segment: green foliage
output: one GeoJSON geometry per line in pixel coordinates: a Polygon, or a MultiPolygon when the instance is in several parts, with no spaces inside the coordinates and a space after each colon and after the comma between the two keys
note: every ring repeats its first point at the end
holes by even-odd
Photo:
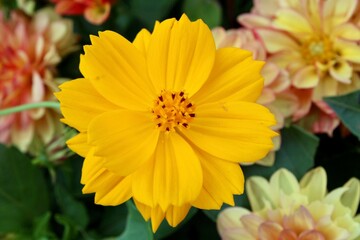
{"type": "Polygon", "coordinates": [[[47,186],[42,172],[37,167],[33,166],[28,158],[14,148],[8,148],[3,145],[0,145],[0,226],[0,233],[16,232],[17,233],[30,233],[36,224],[36,220],[49,210],[49,196],[47,186]]]}
{"type": "Polygon", "coordinates": [[[150,223],[149,221],[145,221],[132,202],[133,201],[127,201],[126,204],[128,211],[127,221],[125,231],[115,240],[123,240],[142,239],[153,240],[154,238],[150,223]]]}
{"type": "Polygon", "coordinates": [[[329,97],[324,99],[327,104],[333,109],[344,124],[350,131],[360,139],[360,90],[353,92],[345,95],[333,97],[329,97]]]}
{"type": "Polygon", "coordinates": [[[178,0],[158,0],[154,1],[142,0],[130,0],[130,8],[134,16],[136,16],[148,29],[152,29],[156,20],[162,21],[165,18],[167,14],[175,4],[178,0]]]}
{"type": "Polygon", "coordinates": [[[221,25],[222,14],[222,10],[220,4],[215,0],[185,0],[183,3],[183,12],[186,13],[191,20],[201,19],[211,28],[221,25]]]}

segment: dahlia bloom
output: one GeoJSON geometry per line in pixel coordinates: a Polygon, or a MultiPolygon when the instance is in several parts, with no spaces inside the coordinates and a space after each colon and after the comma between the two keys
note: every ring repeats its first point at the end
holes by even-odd
{"type": "Polygon", "coordinates": [[[309,240],[317,239],[336,240],[348,240],[359,239],[360,235],[360,215],[355,216],[360,200],[360,183],[358,179],[354,178],[350,179],[344,186],[336,189],[328,193],[326,189],[327,179],[325,170],[320,167],[310,171],[298,182],[293,174],[285,169],[281,169],[274,173],[269,182],[261,177],[253,177],[249,178],[246,185],[252,211],[239,207],[231,207],[226,209],[220,213],[217,222],[219,232],[223,240],[230,239],[250,239],[309,240]]]}
{"type": "Polygon", "coordinates": [[[152,33],[144,29],[140,31],[132,44],[120,35],[111,31],[100,32],[99,37],[91,36],[92,45],[84,47],[85,54],[81,56],[80,69],[84,77],[60,85],[62,91],[55,94],[59,100],[64,117],[63,122],[78,130],[79,134],[67,142],[70,149],[85,157],[82,174],[83,193],[95,193],[95,203],[103,205],[118,205],[132,198],[145,220],[151,219],[154,232],[165,217],[171,226],[176,226],[187,214],[191,206],[203,209],[219,209],[223,203],[234,205],[233,194],[243,193],[244,176],[238,163],[243,162],[253,162],[265,156],[274,147],[271,138],[277,134],[269,128],[276,123],[274,117],[265,107],[255,103],[262,90],[263,79],[260,73],[263,62],[253,60],[250,52],[235,48],[222,48],[217,50],[210,30],[200,19],[192,23],[184,14],[180,20],[170,19],[156,24],[152,33]]]}
{"type": "Polygon", "coordinates": [[[64,15],[84,15],[86,20],[93,24],[99,25],[106,21],[110,14],[111,6],[115,0],[75,0],[77,1],[71,0],[51,0],[55,5],[55,9],[57,13],[64,15]]]}
{"type": "MultiPolygon", "coordinates": [[[[34,103],[51,100],[55,100],[53,93],[57,88],[57,84],[54,79],[55,67],[60,61],[62,57],[74,49],[75,38],[72,32],[72,25],[70,21],[62,19],[54,12],[50,9],[38,10],[32,19],[19,12],[12,12],[9,20],[6,20],[2,13],[0,13],[0,34],[2,38],[0,45],[0,108],[3,109],[29,103],[34,103]]],[[[60,127],[60,114],[52,110],[45,110],[43,107],[35,110],[31,110],[0,117],[0,142],[3,143],[17,146],[21,151],[27,151],[30,145],[35,139],[39,139],[45,143],[49,142],[60,127]]]]}
{"type": "MultiPolygon", "coordinates": [[[[323,97],[341,95],[360,88],[360,82],[358,78],[359,67],[355,67],[360,63],[360,28],[352,22],[358,1],[354,0],[337,1],[333,0],[318,0],[314,1],[306,0],[301,1],[257,0],[251,14],[246,14],[239,16],[239,21],[245,26],[254,30],[264,44],[267,51],[271,56],[267,59],[289,72],[292,85],[295,89],[310,90],[311,99],[315,104],[324,106],[323,97]]],[[[312,125],[312,130],[317,129],[316,125],[322,124],[320,120],[312,125]]],[[[334,121],[329,126],[335,125],[338,121],[334,121]]],[[[333,132],[329,129],[324,130],[328,132],[333,132]]]]}
{"type": "MultiPolygon", "coordinates": [[[[264,78],[264,87],[260,96],[257,102],[267,107],[276,116],[277,125],[272,127],[275,130],[280,130],[284,125],[285,119],[292,116],[297,108],[297,99],[293,94],[289,94],[287,90],[289,89],[291,83],[286,70],[280,68],[275,64],[267,61],[267,54],[263,44],[254,34],[251,30],[245,29],[236,29],[226,30],[220,26],[212,30],[212,31],[217,48],[230,47],[235,47],[251,51],[255,60],[266,61],[261,73],[264,78]]],[[[274,138],[274,149],[267,156],[256,163],[267,166],[273,165],[275,158],[275,153],[280,147],[280,136],[274,138]]]]}

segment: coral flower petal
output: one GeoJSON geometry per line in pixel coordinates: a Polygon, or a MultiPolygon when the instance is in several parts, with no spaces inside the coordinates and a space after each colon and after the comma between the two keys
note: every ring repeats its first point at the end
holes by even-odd
{"type": "Polygon", "coordinates": [[[80,69],[85,78],[90,80],[90,81],[100,94],[113,103],[123,108],[135,110],[145,110],[151,106],[156,93],[146,73],[146,63],[143,55],[134,45],[117,33],[111,31],[99,32],[99,37],[91,36],[92,46],[84,46],[85,55],[82,55],[80,61],[80,69]],[[97,66],[96,68],[91,66],[97,66]]]}
{"type": "Polygon", "coordinates": [[[253,103],[245,102],[230,102],[225,104],[218,103],[202,105],[197,108],[197,116],[195,121],[191,123],[191,128],[187,131],[182,131],[188,140],[201,149],[215,156],[226,160],[238,162],[252,162],[265,156],[273,146],[271,138],[277,134],[267,127],[275,123],[274,117],[267,108],[253,103]]]}
{"type": "Polygon", "coordinates": [[[271,53],[275,53],[284,50],[297,50],[299,47],[297,43],[291,38],[287,35],[283,33],[279,32],[277,32],[270,30],[260,29],[256,31],[264,41],[263,42],[265,46],[266,49],[271,53]]]}
{"type": "Polygon", "coordinates": [[[184,14],[179,21],[167,20],[157,25],[154,30],[150,40],[147,56],[148,69],[150,77],[156,84],[158,92],[164,89],[176,91],[181,91],[185,89],[187,93],[191,96],[202,86],[207,79],[213,66],[215,58],[215,44],[210,29],[200,19],[195,22],[191,22],[184,14]]]}
{"type": "Polygon", "coordinates": [[[149,206],[154,206],[159,205],[164,212],[170,205],[179,206],[192,202],[196,199],[201,189],[203,182],[202,169],[197,155],[188,143],[176,133],[172,133],[168,134],[161,134],[159,140],[153,161],[134,174],[134,178],[138,180],[133,185],[134,198],[143,203],[149,206]],[[149,168],[152,169],[153,174],[148,174],[144,172],[149,172],[149,168]],[[150,194],[144,194],[145,190],[147,193],[150,189],[150,194]],[[144,182],[148,182],[145,186],[144,182]]]}
{"type": "Polygon", "coordinates": [[[54,93],[61,103],[61,110],[64,117],[63,122],[70,126],[75,128],[80,131],[86,131],[91,120],[98,115],[106,111],[113,110],[119,108],[108,101],[98,93],[92,85],[85,79],[76,79],[65,83],[60,86],[61,92],[54,93]]]}
{"type": "Polygon", "coordinates": [[[197,104],[207,103],[220,101],[235,101],[239,100],[244,101],[256,101],[261,93],[261,89],[263,85],[263,79],[260,73],[260,71],[264,63],[260,61],[254,61],[251,56],[251,52],[234,48],[221,48],[216,53],[216,57],[214,67],[205,86],[198,91],[192,98],[197,104]]]}
{"type": "Polygon", "coordinates": [[[307,19],[302,15],[294,10],[290,9],[282,9],[276,12],[276,18],[274,21],[274,26],[282,30],[284,30],[294,34],[295,37],[296,35],[297,34],[311,34],[312,30],[312,29],[307,19]]]}
{"type": "Polygon", "coordinates": [[[293,79],[293,84],[298,88],[302,89],[313,88],[317,86],[319,81],[320,80],[318,75],[314,66],[307,66],[300,70],[296,73],[293,79]]]}
{"type": "Polygon", "coordinates": [[[159,131],[154,127],[151,114],[124,110],[113,111],[107,112],[95,118],[89,125],[88,140],[89,144],[95,148],[95,155],[103,157],[104,165],[109,171],[116,173],[121,176],[125,176],[135,171],[144,163],[150,159],[155,150],[159,133],[159,131]]]}

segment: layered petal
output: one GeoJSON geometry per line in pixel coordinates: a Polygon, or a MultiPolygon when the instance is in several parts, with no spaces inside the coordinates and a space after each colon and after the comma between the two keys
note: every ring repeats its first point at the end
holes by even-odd
{"type": "Polygon", "coordinates": [[[263,77],[259,74],[264,63],[260,61],[255,61],[252,59],[251,52],[235,48],[222,48],[216,51],[216,57],[214,67],[206,84],[191,98],[198,104],[215,102],[242,101],[248,101],[252,102],[256,101],[260,94],[263,86],[263,77]]]}
{"type": "Polygon", "coordinates": [[[117,109],[118,107],[110,102],[97,92],[97,90],[90,84],[89,80],[81,78],[63,83],[60,87],[61,91],[54,94],[60,102],[60,108],[64,118],[61,120],[68,125],[75,128],[79,131],[83,132],[87,130],[89,124],[92,119],[104,112],[117,109]]]}
{"type": "Polygon", "coordinates": [[[238,163],[229,162],[218,158],[208,154],[200,150],[197,150],[203,172],[203,185],[200,193],[196,200],[191,204],[197,208],[206,209],[220,209],[223,203],[234,205],[233,194],[242,194],[244,190],[244,176],[242,171],[238,163]]]}
{"type": "Polygon", "coordinates": [[[190,129],[181,132],[190,142],[204,151],[219,158],[236,162],[253,162],[265,156],[269,150],[273,148],[273,144],[270,138],[278,135],[267,127],[275,124],[274,116],[264,107],[258,104],[243,102],[231,102],[227,103],[221,103],[205,104],[197,107],[196,112],[196,118],[191,122],[190,129]]]}
{"type": "Polygon", "coordinates": [[[158,92],[164,89],[176,91],[181,91],[185,90],[191,96],[198,91],[207,79],[213,66],[215,58],[215,44],[210,29],[200,19],[195,22],[191,22],[184,14],[178,22],[173,19],[162,22],[156,26],[151,36],[147,58],[148,71],[151,78],[155,85],[158,92]]]}
{"type": "Polygon", "coordinates": [[[85,54],[81,56],[80,63],[80,69],[85,78],[91,81],[91,83],[102,96],[114,104],[122,108],[137,110],[145,110],[150,107],[153,100],[157,94],[147,74],[145,57],[134,45],[117,33],[111,31],[99,32],[99,37],[91,36],[92,45],[84,47],[85,54]]]}
{"type": "Polygon", "coordinates": [[[155,151],[158,140],[159,132],[155,127],[150,113],[145,112],[143,113],[124,110],[118,110],[116,111],[106,112],[94,119],[90,124],[88,134],[88,143],[93,146],[95,150],[95,155],[102,157],[105,166],[108,170],[117,174],[120,176],[125,176],[130,174],[137,170],[142,165],[151,158],[155,151]]]}
{"type": "Polygon", "coordinates": [[[133,184],[134,197],[140,202],[153,207],[159,205],[163,211],[169,208],[171,205],[179,207],[193,202],[197,197],[203,184],[203,175],[198,156],[187,142],[176,133],[164,134],[163,132],[160,136],[153,159],[145,166],[134,174],[134,178],[141,179],[133,184]],[[152,174],[144,173],[150,169],[152,169],[152,174]]]}
{"type": "Polygon", "coordinates": [[[284,50],[296,50],[299,48],[298,45],[295,40],[294,40],[285,34],[280,32],[274,31],[273,30],[259,29],[260,30],[256,30],[256,31],[259,35],[263,41],[264,44],[267,50],[271,53],[275,53],[284,50]]]}

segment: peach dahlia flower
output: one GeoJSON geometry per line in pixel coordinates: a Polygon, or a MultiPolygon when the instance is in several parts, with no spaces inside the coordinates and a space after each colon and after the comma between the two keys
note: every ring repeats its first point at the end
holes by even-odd
{"type": "MultiPolygon", "coordinates": [[[[55,100],[52,93],[58,88],[54,78],[55,70],[56,65],[60,62],[61,58],[74,49],[75,38],[72,32],[72,25],[70,21],[62,19],[52,9],[41,9],[31,18],[20,12],[12,12],[10,19],[6,19],[4,15],[0,11],[0,34],[2,38],[0,45],[0,109],[3,109],[29,103],[34,103],[42,101],[55,100]]],[[[27,151],[34,139],[39,139],[45,143],[49,142],[60,127],[59,120],[59,113],[52,110],[46,110],[40,107],[39,109],[17,113],[0,117],[0,142],[17,146],[21,151],[27,151]]]]}
{"type": "MultiPolygon", "coordinates": [[[[239,16],[239,20],[245,27],[253,29],[265,45],[267,51],[271,56],[267,59],[289,72],[293,88],[305,91],[301,93],[310,98],[315,105],[305,104],[307,107],[301,109],[297,119],[305,115],[314,107],[326,114],[328,106],[322,101],[323,97],[334,96],[344,94],[360,88],[359,74],[360,54],[360,29],[355,20],[358,0],[346,0],[342,1],[332,0],[300,0],[296,1],[284,0],[256,0],[252,13],[239,16]]],[[[339,122],[334,116],[327,116],[325,125],[320,121],[314,122],[311,127],[312,132],[317,132],[321,129],[331,134],[333,128],[337,126],[339,122]],[[332,129],[325,127],[332,125],[332,129]]],[[[307,101],[308,97],[301,101],[307,101]]]]}
{"type": "Polygon", "coordinates": [[[360,183],[358,179],[354,178],[350,179],[344,186],[336,189],[328,193],[326,189],[327,179],[325,170],[320,167],[310,171],[298,182],[293,174],[287,170],[281,169],[274,173],[269,181],[261,177],[255,177],[249,178],[246,185],[252,211],[239,207],[230,207],[221,212],[217,221],[219,233],[224,240],[255,240],[259,239],[298,240],[352,240],[360,238],[360,215],[355,216],[359,204],[360,196],[360,183]]]}

